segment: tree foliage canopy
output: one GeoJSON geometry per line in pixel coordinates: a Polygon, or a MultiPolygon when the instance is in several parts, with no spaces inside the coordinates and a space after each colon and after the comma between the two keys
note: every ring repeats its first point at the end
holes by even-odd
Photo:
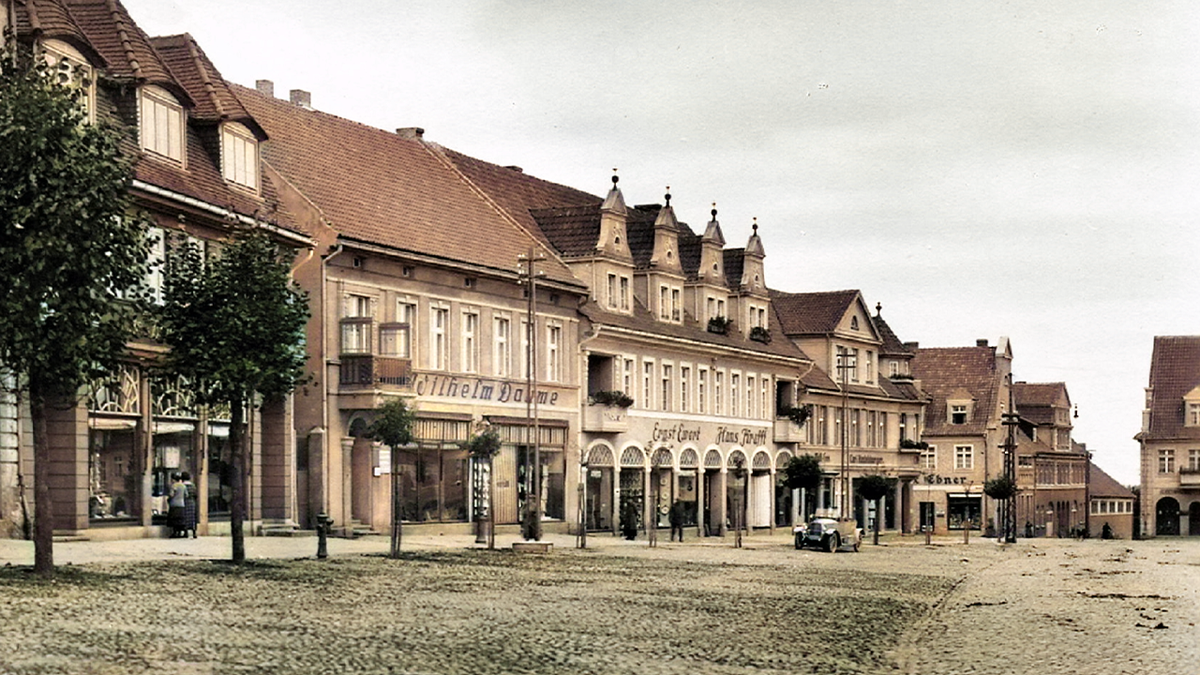
{"type": "Polygon", "coordinates": [[[203,261],[199,248],[190,242],[169,242],[165,279],[165,302],[158,317],[162,338],[171,348],[164,362],[169,373],[187,377],[202,403],[250,402],[257,393],[265,400],[277,400],[306,382],[305,326],[310,314],[306,294],[289,280],[290,269],[285,253],[262,230],[252,228],[238,231],[232,241],[214,259],[203,261]]]}
{"type": "Polygon", "coordinates": [[[1009,499],[1018,493],[1018,486],[1014,480],[1005,476],[1000,476],[984,482],[984,493],[988,496],[994,499],[1001,500],[1009,499]]]}
{"type": "Polygon", "coordinates": [[[887,495],[890,491],[894,489],[895,480],[881,475],[876,474],[863,477],[859,482],[857,489],[858,493],[867,500],[875,501],[887,495]]]}
{"type": "Polygon", "coordinates": [[[74,395],[85,380],[99,375],[122,354],[136,315],[131,291],[144,279],[149,248],[142,220],[130,213],[129,189],[133,178],[132,162],[120,153],[120,132],[102,124],[88,124],[69,65],[49,66],[39,54],[11,45],[0,60],[0,275],[0,314],[5,320],[0,335],[0,362],[16,373],[34,377],[38,395],[74,395]]]}
{"type": "Polygon", "coordinates": [[[792,457],[785,466],[785,484],[790,489],[800,489],[815,490],[820,484],[822,473],[819,458],[814,455],[807,454],[792,457]]]}
{"type": "Polygon", "coordinates": [[[415,423],[415,410],[401,398],[392,398],[383,403],[376,408],[376,416],[366,432],[369,437],[382,443],[394,449],[412,442],[412,430],[415,423]]]}

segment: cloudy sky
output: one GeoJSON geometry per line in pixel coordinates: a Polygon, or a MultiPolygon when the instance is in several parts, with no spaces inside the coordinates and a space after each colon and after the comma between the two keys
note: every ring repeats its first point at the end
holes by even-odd
{"type": "Polygon", "coordinates": [[[427,139],[494,163],[519,165],[534,175],[602,195],[616,166],[628,203],[659,202],[669,184],[679,218],[701,229],[715,200],[729,245],[743,245],[757,216],[767,253],[767,282],[787,292],[859,288],[902,338],[930,346],[967,346],[979,338],[1011,338],[1017,380],[1066,382],[1079,411],[1075,435],[1124,484],[1139,480],[1136,442],[1154,334],[1200,334],[1200,4],[1189,2],[757,2],[524,2],[124,0],[138,24],[151,35],[191,32],[227,79],[250,86],[259,78],[272,79],[280,97],[293,88],[309,90],[316,108],[381,128],[423,126],[427,139]]]}

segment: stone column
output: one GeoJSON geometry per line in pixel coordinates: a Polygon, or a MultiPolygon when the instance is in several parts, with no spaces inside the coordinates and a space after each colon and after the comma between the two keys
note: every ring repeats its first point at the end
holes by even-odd
{"type": "Polygon", "coordinates": [[[726,536],[728,531],[727,518],[728,486],[728,467],[722,466],[719,472],[718,487],[718,498],[715,505],[714,516],[718,522],[718,534],[722,537],[726,536]]]}
{"type": "Polygon", "coordinates": [[[352,532],[352,494],[353,448],[355,440],[353,437],[343,437],[341,441],[341,452],[340,483],[341,487],[340,513],[336,514],[331,514],[342,527],[343,531],[348,535],[352,532]]]}
{"type": "Polygon", "coordinates": [[[697,530],[696,537],[704,537],[705,500],[707,496],[704,491],[704,470],[702,466],[698,466],[696,470],[696,475],[697,515],[696,520],[697,530]]]}

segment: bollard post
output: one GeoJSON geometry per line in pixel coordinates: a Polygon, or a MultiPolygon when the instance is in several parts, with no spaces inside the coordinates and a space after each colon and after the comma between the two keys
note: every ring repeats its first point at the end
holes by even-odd
{"type": "Polygon", "coordinates": [[[332,521],[326,514],[322,513],[316,517],[317,525],[318,547],[316,556],[319,560],[328,558],[327,545],[327,537],[329,526],[332,521]]]}
{"type": "Polygon", "coordinates": [[[967,520],[963,522],[964,544],[969,544],[969,538],[971,525],[971,521],[967,520]]]}
{"type": "Polygon", "coordinates": [[[923,529],[925,536],[925,545],[927,546],[931,545],[931,540],[932,526],[925,526],[921,529],[923,529]]]}

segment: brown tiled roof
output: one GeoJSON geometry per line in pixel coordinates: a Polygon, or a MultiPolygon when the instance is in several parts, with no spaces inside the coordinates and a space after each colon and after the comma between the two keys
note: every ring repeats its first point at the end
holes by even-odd
{"type": "Polygon", "coordinates": [[[1133,499],[1136,495],[1109,475],[1093,462],[1090,467],[1089,486],[1089,493],[1091,498],[1116,498],[1133,499]]]}
{"type": "Polygon", "coordinates": [[[986,430],[991,415],[996,409],[996,399],[1001,381],[996,365],[996,347],[956,347],[952,348],[919,348],[911,364],[913,377],[921,382],[921,389],[933,398],[926,411],[926,433],[932,435],[940,434],[947,435],[980,434],[986,430]],[[972,417],[963,425],[950,424],[947,419],[947,401],[960,388],[970,394],[974,400],[972,417]]]}
{"type": "MultiPolygon", "coordinates": [[[[235,95],[271,137],[262,150],[266,161],[318,207],[334,228],[346,238],[504,271],[515,271],[518,256],[527,253],[535,237],[507,216],[458,171],[442,151],[419,139],[408,138],[319,111],[309,110],[238,85],[230,85],[235,95]]],[[[580,284],[554,254],[540,268],[551,280],[576,286],[580,284]]]]}
{"type": "Polygon", "coordinates": [[[879,352],[881,357],[895,356],[902,357],[911,357],[914,352],[906,347],[899,339],[881,315],[877,313],[875,316],[871,317],[873,322],[882,341],[879,352]]]}
{"type": "Polygon", "coordinates": [[[169,90],[180,99],[180,104],[190,108],[193,102],[187,92],[177,81],[170,69],[153,48],[148,37],[134,22],[119,0],[64,0],[66,6],[92,46],[107,62],[106,75],[117,80],[130,80],[158,85],[169,90]]]}
{"type": "Polygon", "coordinates": [[[1060,382],[1048,383],[1039,383],[1017,382],[1013,384],[1014,400],[1019,412],[1022,406],[1035,407],[1051,406],[1058,402],[1060,396],[1068,399],[1065,383],[1060,382]]]}
{"type": "Polygon", "coordinates": [[[1200,439],[1200,427],[1189,427],[1184,425],[1184,406],[1183,397],[1200,384],[1200,336],[1155,336],[1150,371],[1149,384],[1152,389],[1150,428],[1144,436],[1147,440],[1168,439],[1200,439]]]}
{"type": "Polygon", "coordinates": [[[224,81],[220,74],[190,34],[177,35],[151,38],[152,45],[167,64],[196,104],[189,113],[189,118],[204,122],[237,121],[243,123],[256,133],[260,141],[265,139],[265,135],[224,81]]]}
{"type": "Polygon", "coordinates": [[[722,264],[726,282],[731,290],[736,290],[740,289],[744,266],[744,260],[745,248],[726,248],[722,250],[723,260],[722,264]]]}
{"type": "Polygon", "coordinates": [[[535,229],[541,232],[546,241],[552,246],[566,259],[589,256],[595,253],[600,227],[600,213],[598,205],[533,209],[527,211],[535,223],[535,229]]]}
{"type": "MultiPolygon", "coordinates": [[[[600,197],[569,187],[534,177],[513,166],[502,166],[474,158],[438,145],[439,150],[471,181],[483,191],[527,230],[540,236],[538,225],[530,212],[534,210],[564,207],[599,207],[602,201],[600,197]]],[[[560,249],[563,256],[582,255],[574,252],[580,247],[575,243],[571,253],[560,249]]],[[[586,243],[588,251],[594,250],[596,236],[586,243]]],[[[597,214],[596,237],[599,228],[597,214]]]]}
{"type": "Polygon", "coordinates": [[[834,331],[850,306],[860,294],[857,290],[808,293],[787,293],[771,289],[770,296],[785,333],[789,335],[829,334],[834,331]]]}
{"type": "Polygon", "coordinates": [[[18,0],[14,5],[17,36],[61,40],[75,47],[98,67],[102,68],[107,65],[105,60],[88,42],[84,33],[61,0],[18,0]]]}

